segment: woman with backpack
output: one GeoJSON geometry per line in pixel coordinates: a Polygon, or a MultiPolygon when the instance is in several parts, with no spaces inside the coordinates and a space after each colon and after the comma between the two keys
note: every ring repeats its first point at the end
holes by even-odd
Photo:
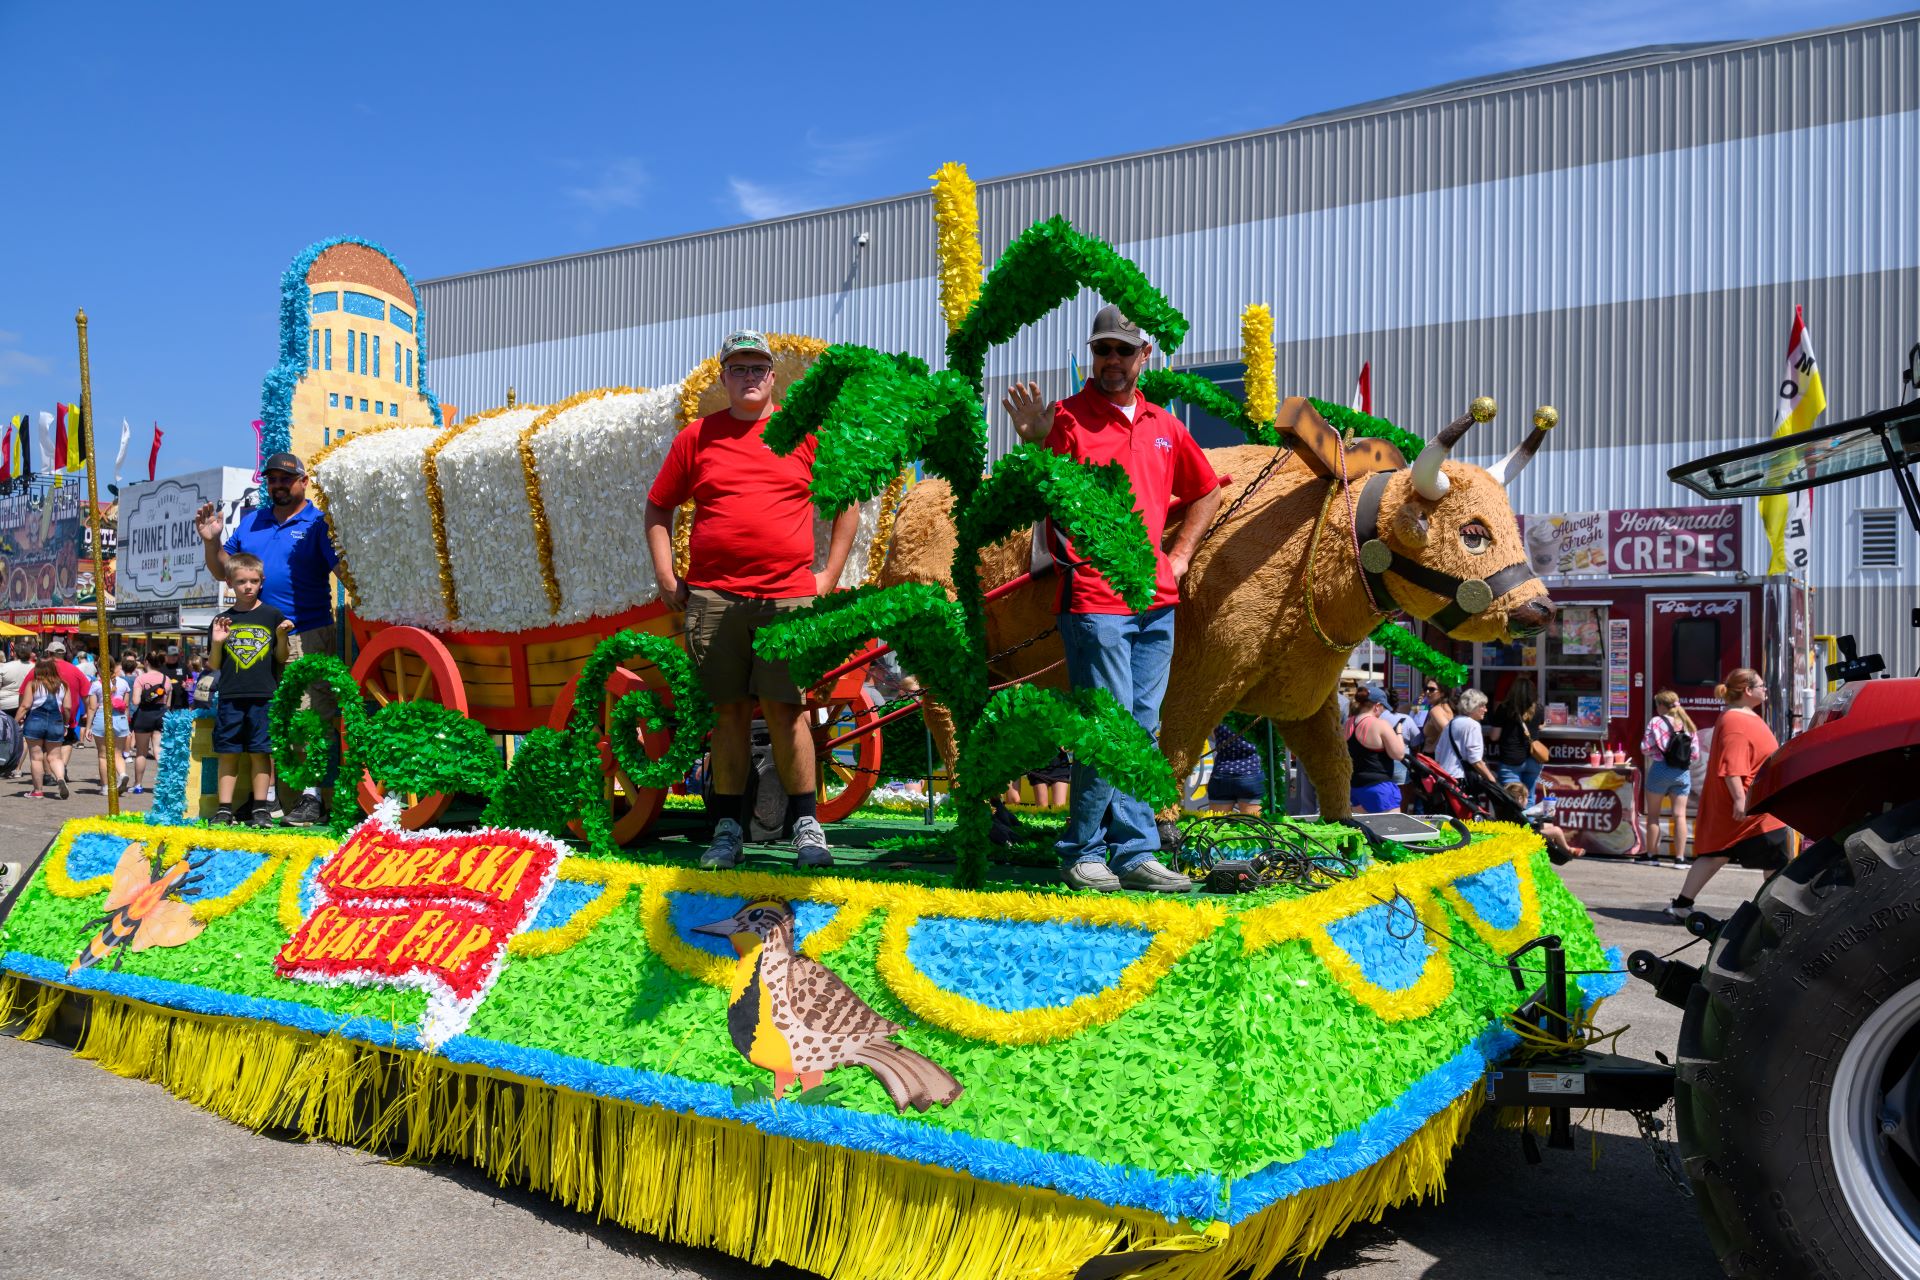
{"type": "Polygon", "coordinates": [[[145,666],[134,678],[130,725],[133,741],[133,755],[131,763],[132,793],[143,793],[149,763],[157,777],[157,751],[165,716],[170,707],[171,682],[167,674],[167,656],[164,650],[156,647],[149,652],[145,666]]]}
{"type": "Polygon", "coordinates": [[[1643,786],[1643,805],[1647,828],[1647,858],[1657,858],[1663,833],[1661,814],[1663,798],[1672,797],[1673,839],[1675,862],[1686,863],[1689,834],[1688,805],[1690,793],[1692,763],[1698,753],[1698,731],[1673,690],[1661,690],[1653,698],[1655,714],[1648,722],[1640,748],[1645,767],[1643,786]]]}

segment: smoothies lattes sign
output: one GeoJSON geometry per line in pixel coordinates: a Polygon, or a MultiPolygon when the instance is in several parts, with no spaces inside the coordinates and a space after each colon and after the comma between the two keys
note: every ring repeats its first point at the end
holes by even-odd
{"type": "Polygon", "coordinates": [[[1741,509],[1728,505],[1525,515],[1521,518],[1530,566],[1541,576],[1594,576],[1617,577],[1731,572],[1743,566],[1743,550],[1741,509]]]}

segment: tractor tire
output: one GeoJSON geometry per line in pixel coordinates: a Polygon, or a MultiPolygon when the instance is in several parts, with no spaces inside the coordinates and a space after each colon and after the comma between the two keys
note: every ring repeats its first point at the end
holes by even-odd
{"type": "Polygon", "coordinates": [[[1920,1277],[1920,801],[1889,812],[1843,839],[1818,842],[1767,883],[1723,928],[1687,1005],[1677,1052],[1676,1109],[1679,1148],[1716,1254],[1728,1276],[1786,1280],[1920,1277]]]}

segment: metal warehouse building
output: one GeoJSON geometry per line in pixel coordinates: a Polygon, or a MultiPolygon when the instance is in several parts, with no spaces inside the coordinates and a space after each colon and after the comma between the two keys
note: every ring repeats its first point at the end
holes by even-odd
{"type": "MultiPolygon", "coordinates": [[[[1517,438],[1534,403],[1553,402],[1563,415],[1548,452],[1514,487],[1515,509],[1531,513],[1690,505],[1696,500],[1664,478],[1669,465],[1765,435],[1795,304],[1804,306],[1830,398],[1826,422],[1887,406],[1904,394],[1898,373],[1920,324],[1920,14],[1759,41],[1650,48],[1455,84],[1231,137],[978,182],[986,260],[1033,221],[1058,213],[1134,257],[1193,323],[1172,365],[1237,380],[1239,311],[1256,300],[1274,310],[1280,391],[1346,400],[1362,361],[1372,362],[1376,412],[1425,435],[1482,392],[1500,399],[1501,421],[1468,437],[1466,454],[1485,462],[1517,438]]],[[[438,395],[470,410],[501,403],[510,384],[523,400],[549,401],[599,385],[656,385],[680,378],[738,324],[939,357],[945,336],[938,304],[931,197],[923,193],[425,282],[438,395]]],[[[1892,480],[1884,476],[1816,493],[1813,542],[1814,630],[1855,633],[1902,675],[1915,668],[1916,542],[1905,530],[1892,480]]],[[[1088,294],[995,353],[989,377],[1033,376],[1062,394],[1096,301],[1088,294]]],[[[1747,503],[1747,570],[1764,572],[1767,543],[1747,503]]],[[[1012,436],[996,405],[990,414],[998,447],[1012,436]]]]}

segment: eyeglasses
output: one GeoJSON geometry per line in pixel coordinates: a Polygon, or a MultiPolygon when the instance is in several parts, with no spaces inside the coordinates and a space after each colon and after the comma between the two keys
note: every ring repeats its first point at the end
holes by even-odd
{"type": "Polygon", "coordinates": [[[774,366],[767,364],[734,364],[726,366],[725,372],[729,375],[750,382],[756,382],[772,374],[774,366]]]}
{"type": "Polygon", "coordinates": [[[1116,358],[1125,359],[1133,357],[1141,348],[1123,344],[1102,342],[1089,345],[1091,352],[1097,358],[1116,358]]]}
{"type": "Polygon", "coordinates": [[[1435,684],[1429,684],[1425,686],[1423,691],[1427,693],[1436,693],[1440,691],[1438,686],[1435,684]]]}

